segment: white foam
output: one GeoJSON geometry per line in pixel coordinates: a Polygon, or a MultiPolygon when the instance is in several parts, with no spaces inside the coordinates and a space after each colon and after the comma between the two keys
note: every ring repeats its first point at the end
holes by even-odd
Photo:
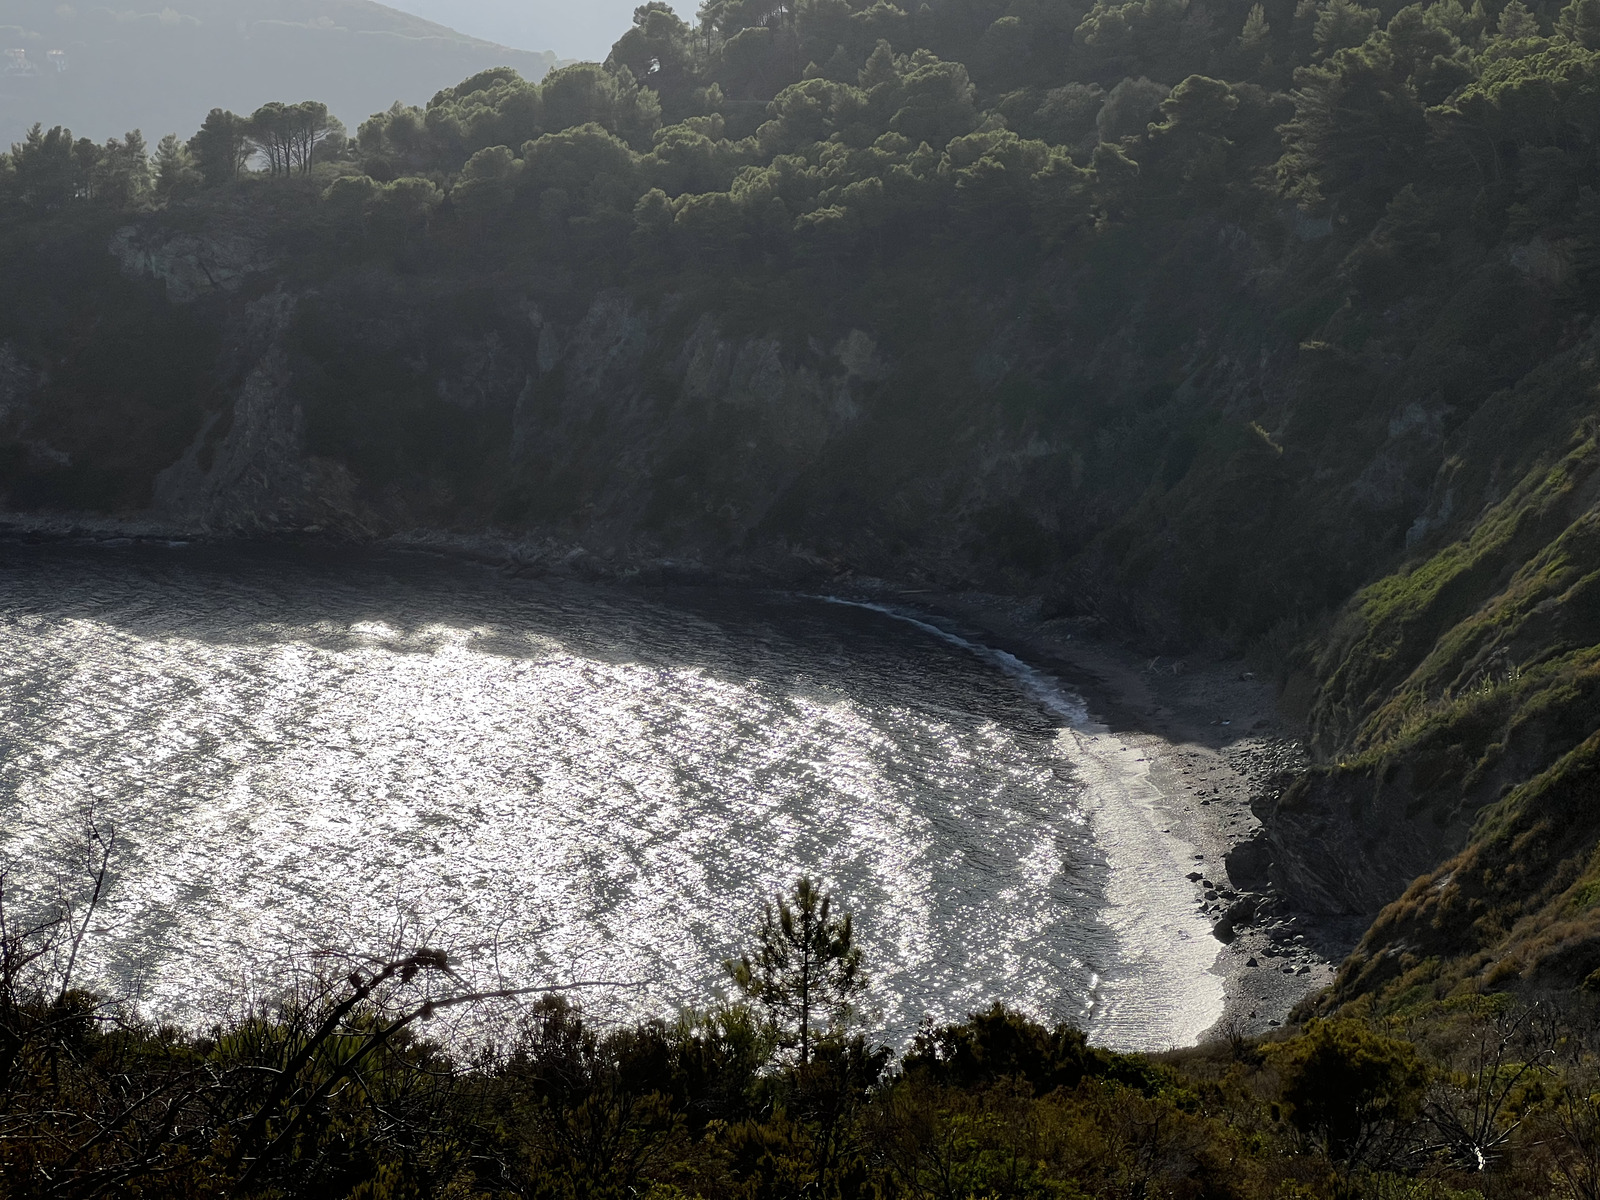
{"type": "Polygon", "coordinates": [[[1074,730],[1063,733],[1085,788],[1085,802],[1096,841],[1105,854],[1110,874],[1102,917],[1116,934],[1121,959],[1098,985],[1092,1009],[1091,1032],[1096,1042],[1117,1048],[1150,1051],[1194,1044],[1222,1015],[1225,996],[1223,980],[1212,971],[1221,949],[1206,918],[1195,910],[1195,888],[1185,876],[1194,869],[1194,846],[1167,832],[1166,798],[1150,780],[1148,764],[1114,734],[1074,730]]]}
{"type": "Polygon", "coordinates": [[[1083,790],[1082,803],[1110,873],[1101,918],[1116,936],[1117,958],[1094,982],[1089,1021],[1092,1040],[1118,1049],[1153,1051],[1194,1044],[1222,1015],[1225,997],[1224,981],[1212,971],[1221,950],[1204,915],[1196,911],[1194,885],[1186,878],[1196,862],[1194,846],[1169,831],[1168,799],[1150,779],[1148,758],[1092,719],[1084,699],[1057,680],[1011,654],[964,637],[917,614],[894,606],[829,596],[826,602],[871,610],[913,626],[988,661],[1017,682],[1030,697],[1067,724],[1060,737],[1083,790]]]}

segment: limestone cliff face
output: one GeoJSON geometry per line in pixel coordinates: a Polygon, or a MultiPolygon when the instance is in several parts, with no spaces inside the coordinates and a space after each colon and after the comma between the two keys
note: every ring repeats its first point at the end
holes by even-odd
{"type": "Polygon", "coordinates": [[[253,533],[339,524],[354,533],[362,528],[351,475],[337,464],[313,460],[306,454],[303,410],[295,394],[285,339],[295,308],[295,297],[280,290],[244,305],[236,330],[232,354],[244,362],[243,380],[232,391],[231,402],[206,417],[196,437],[179,460],[155,476],[152,510],[155,517],[210,532],[253,533]]]}
{"type": "Polygon", "coordinates": [[[48,373],[29,364],[11,341],[0,342],[0,428],[22,452],[30,466],[47,469],[69,466],[71,461],[69,454],[51,445],[39,428],[41,394],[48,381],[48,373]]]}
{"type": "MultiPolygon", "coordinates": [[[[495,494],[470,496],[438,478],[376,486],[335,454],[319,453],[307,416],[331,405],[324,367],[295,337],[301,303],[323,297],[281,285],[259,295],[272,260],[259,245],[228,236],[215,241],[138,229],[120,231],[111,246],[124,272],[160,283],[168,303],[188,306],[207,294],[225,315],[222,402],[207,414],[182,456],[155,475],[152,513],[167,521],[219,533],[319,528],[363,537],[428,525],[487,524],[503,497],[533,496],[533,513],[512,525],[558,524],[560,533],[614,554],[634,550],[699,553],[740,547],[791,485],[862,412],[856,392],[890,377],[893,368],[865,330],[845,330],[836,341],[788,349],[776,337],[725,337],[710,315],[688,321],[669,304],[651,311],[617,292],[599,293],[577,320],[558,322],[526,298],[507,300],[517,317],[503,325],[449,330],[436,312],[390,310],[369,295],[340,295],[333,310],[345,349],[405,362],[406,386],[423,394],[434,421],[490,424],[495,494]]],[[[0,387],[21,388],[22,368],[0,357],[0,387]]],[[[381,438],[390,432],[366,412],[360,437],[381,438]]]]}
{"type": "MultiPolygon", "coordinates": [[[[243,217],[221,211],[203,231],[168,228],[159,217],[116,231],[109,249],[122,275],[154,284],[164,303],[221,328],[215,387],[176,461],[151,463],[153,508],[165,518],[220,531],[321,527],[363,536],[425,526],[554,536],[610,555],[824,563],[875,575],[1046,593],[1067,610],[1100,615],[1159,641],[1188,642],[1231,627],[1266,628],[1283,609],[1353,587],[1371,570],[1370,530],[1429,532],[1449,516],[1421,516],[1440,453],[1437,413],[1414,401],[1373,438],[1328,423],[1304,381],[1328,374],[1266,319],[1265,250],[1237,229],[1201,230],[1175,253],[1185,274],[1165,286],[1182,295],[1232,289],[1222,301],[1177,315],[1138,295],[1118,320],[1036,322],[1015,296],[969,296],[955,312],[891,332],[860,319],[751,327],[684,295],[641,299],[613,289],[578,298],[573,284],[406,274],[355,267],[309,272],[243,217]],[[1321,542],[1323,561],[1291,582],[1306,595],[1284,594],[1282,561],[1306,537],[1321,542]]],[[[1069,315],[1096,281],[1067,276],[1049,282],[1046,297],[1069,315]]]]}
{"type": "Polygon", "coordinates": [[[174,228],[160,215],[115,231],[109,260],[168,309],[214,327],[219,345],[178,454],[149,464],[151,507],[164,518],[219,531],[319,527],[364,536],[417,527],[488,528],[567,540],[610,555],[825,563],[873,575],[1043,593],[1061,610],[1099,616],[1169,645],[1257,636],[1290,610],[1313,610],[1368,578],[1376,560],[1449,531],[1456,503],[1435,487],[1446,449],[1441,404],[1426,397],[1397,396],[1392,420],[1353,422],[1330,416],[1329,381],[1360,397],[1395,367],[1296,344],[1271,320],[1270,252],[1236,227],[1197,228],[1174,248],[1160,289],[1123,286],[1131,299],[1119,314],[1078,311],[1100,283],[1074,274],[1041,278],[1032,297],[973,295],[913,322],[898,314],[753,323],[688,296],[642,297],[536,278],[483,280],[439,269],[417,273],[303,256],[272,242],[263,217],[220,208],[203,229],[174,228]]]}
{"type": "Polygon", "coordinates": [[[681,314],[646,311],[615,293],[600,295],[579,322],[565,327],[531,310],[539,350],[515,406],[512,437],[514,486],[534,488],[554,510],[566,510],[584,535],[616,550],[643,542],[665,551],[742,549],[803,472],[816,466],[832,443],[857,423],[862,409],[855,395],[863,385],[887,379],[892,371],[869,333],[850,329],[831,347],[817,342],[792,350],[773,337],[725,337],[712,317],[700,316],[683,334],[681,314]]]}
{"type": "MultiPolygon", "coordinates": [[[[802,562],[878,575],[1106,598],[1100,607],[1158,629],[1183,605],[1178,569],[1152,571],[1100,555],[1071,561],[1148,490],[1152,462],[1188,463],[1167,425],[1187,408],[1220,408],[1234,424],[1250,416],[1284,377],[1282,344],[1263,351],[1261,326],[1204,331],[1174,345],[1167,315],[1139,304],[1120,322],[1094,332],[1030,322],[1014,297],[973,295],[939,316],[888,331],[869,318],[749,321],[691,296],[641,297],[534,279],[494,280],[305,261],[273,242],[263,213],[217,209],[203,228],[175,228],[160,214],[114,232],[109,262],[145,293],[152,321],[165,310],[212,329],[218,348],[203,366],[207,382],[169,424],[189,427],[173,457],[148,462],[150,508],[163,519],[221,532],[317,527],[362,536],[422,527],[549,536],[617,557],[694,557],[710,564],[802,562]],[[1155,427],[1107,431],[1099,411],[1127,393],[1161,397],[1140,411],[1155,427]],[[1143,344],[1156,335],[1170,348],[1153,359],[1143,344]]],[[[1214,282],[1219,264],[1244,277],[1259,247],[1206,235],[1193,269],[1214,282]]],[[[1088,284],[1066,277],[1051,284],[1065,306],[1088,284]]]]}
{"type": "Polygon", "coordinates": [[[164,285],[167,300],[175,304],[190,304],[204,297],[237,293],[249,278],[270,270],[281,260],[257,232],[246,226],[208,228],[203,233],[179,232],[156,226],[131,225],[118,230],[110,241],[110,252],[127,275],[151,277],[164,285]]]}

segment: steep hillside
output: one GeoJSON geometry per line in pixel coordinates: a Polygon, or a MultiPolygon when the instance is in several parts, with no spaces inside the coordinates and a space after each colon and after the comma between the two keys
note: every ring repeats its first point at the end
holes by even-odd
{"type": "Polygon", "coordinates": [[[218,531],[496,529],[631,564],[664,558],[788,577],[851,573],[1040,596],[1046,610],[1168,650],[1243,653],[1281,677],[1286,707],[1306,718],[1320,766],[1258,799],[1277,886],[1311,910],[1381,915],[1329,1001],[1414,999],[1523,981],[1575,985],[1600,968],[1595,919],[1595,615],[1599,258],[1592,179],[1600,135],[1600,6],[1310,4],[1038,3],[951,0],[910,13],[884,3],[746,3],[710,9],[700,29],[647,5],[603,66],[569,67],[537,85],[494,70],[362,125],[358,144],[303,176],[198,182],[175,149],[150,189],[117,156],[39,140],[8,160],[0,317],[0,475],[13,510],[147,514],[218,531]]]}
{"type": "Polygon", "coordinates": [[[249,112],[271,100],[317,97],[350,126],[396,102],[416,103],[480,69],[507,65],[536,80],[554,64],[555,56],[507,49],[365,0],[188,0],[119,12],[101,6],[56,4],[46,0],[12,0],[0,14],[0,50],[10,54],[0,65],[0,145],[18,141],[33,123],[61,124],[97,141],[140,128],[152,144],[166,132],[193,133],[213,106],[249,112]]]}

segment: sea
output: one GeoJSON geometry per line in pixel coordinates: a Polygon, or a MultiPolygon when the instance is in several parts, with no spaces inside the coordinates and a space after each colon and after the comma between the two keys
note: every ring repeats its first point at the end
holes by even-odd
{"type": "Polygon", "coordinates": [[[446,951],[464,983],[487,991],[559,987],[600,1024],[703,1010],[731,998],[725,961],[752,947],[765,906],[803,875],[817,880],[852,917],[871,985],[853,1020],[874,1039],[904,1047],[926,1021],[948,1022],[999,1001],[1047,1021],[1069,1021],[1119,1049],[1158,1049],[1194,1042],[1221,1013],[1215,943],[1184,874],[1191,849],[1173,841],[1141,769],[1068,683],[915,604],[755,589],[643,586],[524,576],[459,558],[343,546],[147,543],[0,545],[0,864],[10,916],[67,908],[86,922],[76,980],[148,1019],[201,1028],[273,999],[307,971],[421,945],[446,951]],[[102,897],[87,911],[99,847],[109,848],[102,897]]]}

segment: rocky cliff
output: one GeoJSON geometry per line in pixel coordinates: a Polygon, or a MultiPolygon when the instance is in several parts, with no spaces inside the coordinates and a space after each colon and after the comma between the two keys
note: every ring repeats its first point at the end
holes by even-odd
{"type": "MultiPolygon", "coordinates": [[[[1475,327],[1452,308],[1395,313],[1389,336],[1352,345],[1283,319],[1284,264],[1302,242],[1271,245],[1221,222],[1193,220],[1128,256],[1061,260],[954,295],[908,284],[887,296],[854,285],[812,310],[793,297],[744,306],[685,277],[681,287],[577,280],[466,251],[381,264],[293,241],[271,215],[233,203],[106,228],[93,254],[77,238],[28,250],[43,303],[19,294],[0,315],[0,415],[8,506],[19,511],[95,510],[218,534],[302,531],[368,539],[417,530],[494,536],[629,566],[663,562],[782,577],[858,575],[1039,596],[1045,612],[1166,649],[1249,654],[1280,677],[1288,711],[1307,720],[1320,765],[1257,799],[1272,880],[1297,906],[1328,913],[1376,913],[1481,836],[1483,815],[1587,734],[1578,647],[1600,642],[1578,600],[1595,498],[1582,417],[1596,372],[1594,334],[1551,321],[1559,285],[1513,260],[1486,264],[1467,288],[1512,299],[1508,318],[1475,327]]],[[[1349,987],[1388,986],[1382,979],[1352,967],[1349,987]]],[[[1375,942],[1360,961],[1399,961],[1375,942]]]]}

